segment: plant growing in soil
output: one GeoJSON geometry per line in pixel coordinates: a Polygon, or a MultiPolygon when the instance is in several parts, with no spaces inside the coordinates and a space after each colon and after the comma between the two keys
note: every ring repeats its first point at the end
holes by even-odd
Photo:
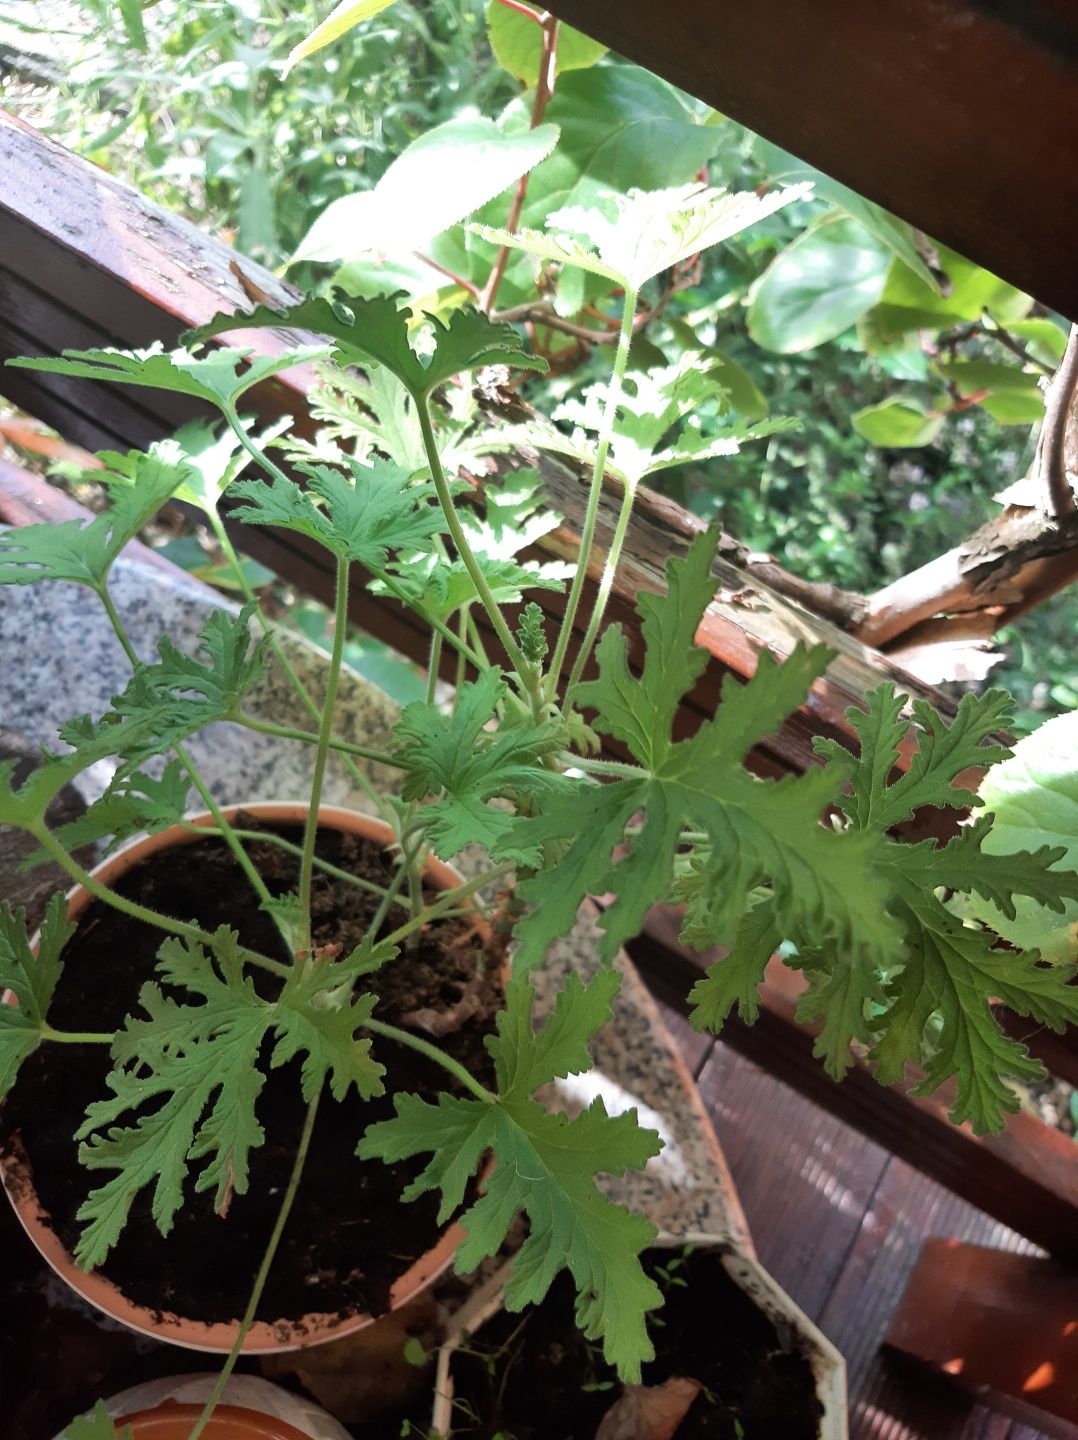
{"type": "Polygon", "coordinates": [[[563,1269],[572,1276],[577,1324],[623,1381],[636,1382],[653,1352],[646,1322],[661,1293],[640,1262],[655,1227],[603,1195],[595,1177],[645,1165],[661,1142],[631,1111],[611,1116],[599,1098],[575,1118],[547,1111],[535,1096],[546,1083],[590,1067],[589,1043],[610,1018],[620,982],[616,955],[660,899],[685,903],[685,941],[730,950],[692,990],[694,1024],[718,1030],[734,1005],[752,1021],[765,963],[778,948],[810,981],[800,1013],[823,1022],[816,1049],[837,1079],[858,1046],[888,1083],[912,1060],[925,1065],[922,1092],[957,1078],[952,1117],[991,1131],[1017,1103],[1007,1081],[1041,1069],[995,1022],[993,999],[1056,1029],[1078,1018],[1072,972],[1000,943],[986,924],[956,920],[942,893],[973,891],[1011,916],[1016,893],[1054,910],[1078,891],[1057,847],[999,857],[984,847],[992,821],[979,819],[946,845],[903,843],[895,833],[922,806],[976,806],[959,777],[1002,758],[1007,696],[965,697],[953,722],[883,686],[850,719],[861,741],[857,758],[828,741],[811,773],[774,782],[750,774],[745,757],[801,704],[832,658],[825,646],[797,647],[781,665],[764,653],[750,683],[726,682],[721,708],[688,739],[673,733],[678,706],[707,663],[694,638],[713,596],[714,532],[668,563],[666,592],[639,597],[643,660],[605,613],[638,485],[649,472],[733,447],[760,429],[703,442],[687,418],[722,394],[703,357],[649,374],[629,368],[636,295],[651,278],[781,202],[692,188],[628,198],[616,220],[577,212],[551,232],[498,235],[558,268],[602,275],[622,293],[621,337],[609,383],[575,414],[571,436],[537,420],[526,436],[591,463],[579,566],[570,575],[517,558],[549,526],[530,474],[487,488],[485,510],[455,473],[469,445],[509,447],[521,434],[478,434],[470,386],[476,374],[541,369],[512,327],[465,308],[445,322],[403,308],[397,299],[314,300],[217,319],[170,352],[97,350],[15,362],[25,368],[174,391],[213,405],[227,426],[222,438],[192,429],[141,454],[105,456],[110,506],[90,522],[35,526],[0,537],[0,582],[77,581],[98,596],[131,663],[131,679],[104,715],[75,717],[22,785],[0,766],[0,822],[19,827],[95,899],[160,932],[156,978],[146,977],[136,1008],[111,1031],[59,1027],[50,1009],[71,931],[61,894],[52,899],[35,948],[19,911],[0,913],[0,979],[19,1004],[0,1008],[0,1092],[40,1046],[99,1047],[112,1058],[103,1095],[89,1095],[77,1153],[89,1174],[76,1256],[84,1268],[103,1264],[148,1191],[154,1222],[167,1235],[190,1190],[211,1193],[220,1214],[248,1190],[252,1157],[266,1141],[258,1102],[269,1072],[296,1059],[305,1114],[276,1216],[221,1383],[191,1437],[201,1434],[255,1316],[302,1177],[320,1106],[392,1096],[392,1112],[356,1131],[358,1157],[391,1163],[427,1157],[402,1199],[438,1192],[440,1223],[462,1210],[461,1272],[496,1254],[518,1214],[529,1223],[505,1297],[511,1311],[540,1300],[563,1269]],[[123,547],[162,505],[177,498],[202,509],[245,583],[221,516],[289,531],[326,549],[336,571],[334,642],[323,695],[308,693],[253,596],[238,614],[214,614],[193,657],[162,636],[155,662],[137,656],[110,593],[110,569],[123,547]],[[181,824],[193,786],[276,934],[277,952],[227,923],[212,931],[96,882],[72,854],[84,842],[181,824]],[[377,1018],[378,993],[442,920],[474,905],[511,944],[512,972],[481,1074],[415,1029],[377,1018]],[[287,892],[271,894],[249,851],[257,841],[223,814],[188,754],[188,737],[220,720],[293,739],[314,755],[309,803],[287,892]],[[348,949],[318,944],[312,918],[320,806],[330,754],[379,765],[400,791],[388,802],[354,765],[352,774],[393,827],[393,862],[364,934],[348,949]],[[430,631],[428,698],[405,707],[385,751],[340,739],[337,699],[355,566],[430,631]],[[316,359],[326,366],[339,423],[316,444],[257,432],[240,414],[245,393],[270,375],[316,359]],[[568,979],[548,1016],[538,1017],[532,977],[592,894],[609,894],[594,976],[568,979]],[[116,766],[111,784],[82,820],[55,832],[44,821],[48,802],[81,771],[104,759],[116,766]],[[624,498],[581,643],[571,652],[606,477],[624,498]],[[251,714],[247,698],[271,665],[280,665],[295,689],[295,725],[271,727],[251,714]],[[475,846],[486,861],[457,891],[431,899],[419,878],[428,853],[447,859],[475,846]],[[270,356],[209,346],[220,332],[271,328],[321,337],[270,356]],[[384,1057],[408,1051],[439,1067],[445,1087],[432,1098],[404,1090],[384,1057]],[[458,657],[452,704],[440,705],[436,683],[447,652],[458,657]],[[556,625],[530,594],[564,593],[556,625]],[[912,729],[913,759],[891,779],[912,729]]]}

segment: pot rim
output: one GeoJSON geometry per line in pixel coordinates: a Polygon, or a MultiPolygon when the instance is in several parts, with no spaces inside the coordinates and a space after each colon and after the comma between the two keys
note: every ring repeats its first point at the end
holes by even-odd
{"type": "MultiPolygon", "coordinates": [[[[26,1233],[50,1268],[88,1303],[136,1332],[183,1348],[217,1354],[228,1354],[234,1342],[240,1321],[202,1322],[134,1303],[101,1272],[80,1270],[38,1201],[28,1160],[18,1155],[0,1160],[0,1180],[26,1233]]],[[[241,1354],[271,1354],[295,1351],[342,1338],[377,1322],[369,1313],[341,1316],[314,1312],[298,1320],[256,1321],[245,1338],[241,1354]]],[[[442,1231],[436,1243],[398,1278],[390,1288],[389,1311],[398,1309],[444,1274],[464,1233],[456,1222],[442,1231]]],[[[108,885],[151,856],[170,847],[193,843],[199,836],[177,824],[153,835],[138,837],[121,846],[88,873],[108,885]]],[[[394,834],[387,824],[364,813],[337,806],[320,806],[320,824],[377,841],[390,842],[394,834]]],[[[229,821],[241,811],[266,821],[304,823],[310,808],[299,802],[252,802],[220,807],[229,821]]],[[[430,855],[424,866],[424,874],[438,889],[451,890],[461,883],[460,875],[448,864],[430,855]]],[[[68,892],[68,919],[77,918],[93,898],[78,884],[68,892]]],[[[191,813],[187,823],[213,829],[216,822],[210,812],[191,813]]],[[[3,1002],[16,1003],[13,995],[5,991],[3,1002]]]]}
{"type": "MultiPolygon", "coordinates": [[[[205,1433],[206,1440],[310,1440],[309,1435],[284,1420],[244,1406],[222,1403],[217,1405],[205,1433]]],[[[133,1440],[186,1440],[190,1427],[202,1413],[204,1405],[167,1399],[157,1406],[117,1417],[114,1422],[117,1427],[132,1426],[133,1440]]]]}
{"type": "MultiPolygon", "coordinates": [[[[813,1372],[816,1394],[824,1410],[819,1421],[819,1440],[848,1440],[845,1361],[840,1351],[774,1280],[754,1256],[746,1253],[727,1238],[695,1230],[678,1235],[661,1231],[646,1249],[671,1249],[688,1245],[718,1252],[727,1274],[770,1320],[793,1326],[798,1332],[813,1372]]],[[[514,1261],[508,1260],[475,1292],[456,1314],[450,1331],[439,1350],[431,1426],[436,1434],[451,1434],[453,1387],[451,1367],[453,1353],[502,1308],[505,1285],[514,1261]]]]}

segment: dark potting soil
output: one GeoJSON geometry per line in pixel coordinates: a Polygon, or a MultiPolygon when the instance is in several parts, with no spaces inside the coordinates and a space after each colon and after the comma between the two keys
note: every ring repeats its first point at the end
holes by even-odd
{"type": "MultiPolygon", "coordinates": [[[[299,1192],[258,1311],[261,1321],[297,1320],[307,1314],[384,1313],[393,1282],[436,1241],[438,1199],[432,1193],[404,1205],[400,1194],[422,1169],[423,1159],[392,1165],[357,1160],[354,1147],[369,1124],[393,1114],[391,1096],[364,1102],[352,1092],[344,1102],[323,1098],[299,1192]]],[[[126,1229],[101,1270],[134,1302],[196,1320],[219,1321],[241,1317],[290,1173],[306,1109],[300,1092],[298,1060],[273,1071],[268,1065],[269,1039],[262,1057],[266,1082],[256,1107],[267,1141],[252,1152],[248,1193],[233,1196],[226,1217],[214,1213],[212,1191],[195,1195],[191,1178],[170,1236],[162,1238],[150,1214],[152,1187],[139,1192],[126,1229]]],[[[44,1045],[24,1063],[15,1089],[0,1108],[0,1147],[6,1155],[26,1152],[40,1200],[69,1250],[78,1238],[76,1212],[90,1190],[104,1179],[79,1165],[73,1139],[87,1102],[107,1094],[108,1050],[102,1045],[44,1045]]],[[[379,999],[376,1017],[424,1035],[415,1012],[449,1010],[458,1026],[436,1042],[481,1079],[492,1074],[484,1042],[500,1000],[501,964],[467,917],[433,922],[413,953],[404,953],[369,979],[379,999]]],[[[113,1031],[136,1008],[139,989],[152,972],[162,932],[95,901],[88,907],[64,953],[64,971],[48,1018],[58,1029],[113,1031]]],[[[279,934],[222,841],[207,839],[155,855],[117,882],[118,892],[211,931],[223,923],[238,930],[243,944],[287,960],[279,934]]],[[[315,945],[354,947],[368,931],[379,898],[315,869],[312,900],[315,945]]],[[[374,1049],[397,1089],[433,1097],[454,1084],[441,1068],[408,1048],[379,1040],[374,1049]]],[[[339,867],[384,886],[393,870],[381,846],[325,829],[318,835],[317,854],[339,867]]],[[[299,860],[272,844],[255,842],[246,847],[272,894],[295,888],[299,860]]],[[[385,925],[388,932],[407,917],[395,907],[385,925]]],[[[296,842],[299,827],[272,827],[296,842]]],[[[241,817],[246,828],[266,828],[251,817],[241,817]]],[[[258,988],[273,977],[257,974],[258,988]]]]}
{"type": "MultiPolygon", "coordinates": [[[[649,1326],[657,1357],[643,1368],[642,1383],[654,1387],[673,1377],[690,1377],[703,1386],[674,1434],[680,1440],[816,1440],[821,1409],[810,1364],[793,1334],[782,1334],[728,1276],[716,1251],[693,1250],[672,1267],[681,1251],[658,1250],[645,1255],[645,1267],[664,1292],[664,1304],[649,1326]]],[[[601,1346],[584,1340],[574,1323],[574,1291],[570,1277],[563,1271],[540,1307],[520,1314],[499,1313],[454,1357],[454,1426],[470,1440],[593,1440],[600,1423],[622,1392],[615,1373],[602,1359],[601,1346]]]]}

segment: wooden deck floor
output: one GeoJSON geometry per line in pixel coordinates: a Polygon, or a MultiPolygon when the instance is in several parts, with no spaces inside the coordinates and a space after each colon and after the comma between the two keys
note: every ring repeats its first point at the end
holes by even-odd
{"type": "Polygon", "coordinates": [[[1010,1250],[1036,1252],[1029,1242],[959,1198],[718,1041],[695,1035],[678,1014],[663,1006],[668,1023],[689,1062],[729,1162],[762,1264],[845,1354],[848,1368],[851,1440],[1043,1440],[1039,1433],[979,1406],[879,1348],[925,1237],[948,1236],[1010,1250]]]}

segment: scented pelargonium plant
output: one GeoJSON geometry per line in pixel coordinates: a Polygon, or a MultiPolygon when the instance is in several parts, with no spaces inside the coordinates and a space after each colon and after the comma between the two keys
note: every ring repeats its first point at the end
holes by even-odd
{"type": "Polygon", "coordinates": [[[467,1273],[498,1250],[518,1215],[528,1221],[506,1298],[512,1310],[540,1300],[563,1267],[576,1282],[578,1323],[628,1382],[652,1353],[646,1320],[661,1298],[639,1263],[655,1227],[603,1195],[595,1177],[645,1165],[661,1142],[631,1111],[611,1116],[600,1098],[572,1119],[538,1103],[541,1086],[590,1067],[589,1043],[610,1018],[620,982],[616,955],[658,900],[684,902],[686,941],[729,950],[692,989],[693,1023],[717,1031],[735,1005],[751,1021],[766,961],[778,950],[809,977],[801,1014],[823,1020],[816,1049],[837,1079],[858,1047],[885,1083],[922,1064],[922,1092],[956,1078],[953,1119],[994,1131],[1017,1102],[1008,1080],[1038,1076],[1041,1067],[994,1020],[993,999],[1056,1029],[1078,1018],[1072,975],[947,908],[949,893],[975,894],[1012,917],[1016,895],[1057,911],[1078,889],[1057,848],[1000,856],[984,848],[991,820],[969,823],[947,845],[903,843],[894,832],[921,807],[977,807],[958,777],[1002,758],[1009,700],[1001,691],[964,699],[951,722],[883,685],[851,717],[860,753],[823,743],[818,768],[777,782],[751,775],[745,757],[805,700],[831,658],[825,647],[799,647],[780,664],[764,653],[751,682],[726,681],[718,712],[687,739],[674,738],[675,713],[707,663],[694,638],[713,595],[714,532],[668,563],[665,591],[639,597],[643,662],[631,665],[625,635],[604,616],[638,484],[656,469],[731,450],[762,431],[694,429],[693,413],[724,398],[705,356],[646,375],[632,370],[630,347],[636,293],[648,278],[779,202],[692,189],[630,199],[615,224],[562,215],[562,232],[497,236],[551,264],[604,274],[622,289],[624,322],[610,383],[568,413],[572,432],[538,421],[528,438],[591,464],[590,489],[578,568],[522,562],[519,552],[556,523],[542,508],[535,472],[512,472],[477,500],[455,472],[467,459],[514,443],[478,413],[471,379],[484,368],[539,369],[516,330],[469,308],[432,320],[391,299],[304,299],[289,309],[218,318],[176,350],[78,352],[14,363],[73,376],[176,391],[214,406],[224,426],[193,426],[144,453],[103,456],[110,506],[90,521],[31,527],[0,536],[0,584],[76,581],[96,593],[131,663],[131,679],[104,715],[75,717],[21,785],[0,766],[0,822],[19,827],[89,894],[161,929],[157,971],[117,1034],[61,1033],[48,1018],[69,931],[63,895],[53,897],[35,949],[19,911],[0,911],[0,979],[19,1003],[0,1009],[0,1091],[16,1084],[20,1063],[41,1044],[107,1045],[113,1061],[105,1095],[90,1096],[77,1144],[88,1179],[77,1259],[86,1268],[103,1262],[143,1190],[165,1234],[190,1190],[213,1192],[219,1210],[247,1187],[250,1153],[265,1140],[259,1109],[263,1069],[299,1058],[307,1119],[277,1223],[221,1386],[238,1356],[296,1193],[319,1104],[392,1093],[395,1113],[355,1136],[364,1160],[427,1159],[405,1199],[436,1189],[444,1220],[463,1209],[457,1268],[467,1273]],[[257,602],[213,615],[193,656],[163,637],[153,663],[138,659],[109,590],[118,553],[165,502],[178,499],[201,509],[246,584],[221,517],[293,531],[325,548],[336,569],[335,625],[324,695],[307,693],[257,602]],[[484,903],[495,888],[513,964],[490,1049],[494,1079],[476,1077],[432,1041],[374,1018],[380,974],[408,963],[413,937],[445,914],[484,903]],[[182,824],[194,790],[284,939],[289,962],[261,953],[227,925],[213,934],[102,887],[72,855],[84,842],[182,824]],[[292,894],[273,898],[188,754],[188,737],[222,720],[311,746],[314,772],[292,894]],[[369,933],[350,953],[322,953],[312,944],[311,901],[319,807],[330,754],[383,766],[389,802],[353,764],[354,777],[394,826],[396,868],[369,933]],[[355,565],[430,629],[429,695],[404,709],[385,752],[342,741],[335,711],[355,565]],[[257,430],[241,413],[244,393],[270,375],[311,360],[322,365],[321,415],[332,422],[315,443],[257,430]],[[608,895],[594,977],[568,979],[547,1015],[538,1016],[532,979],[592,893],[608,895]],[[399,1091],[378,1053],[384,1040],[419,1049],[444,1070],[447,1090],[434,1101],[399,1091]],[[65,784],[102,759],[116,766],[107,790],[74,825],[51,830],[45,809],[65,784]],[[624,497],[597,596],[582,616],[601,488],[607,478],[624,497]],[[274,727],[250,714],[248,698],[269,667],[281,665],[295,687],[295,725],[274,727]],[[426,854],[450,860],[467,848],[486,856],[472,880],[431,901],[418,881],[426,854]],[[314,341],[269,358],[213,344],[220,332],[263,328],[307,332],[314,341]],[[439,704],[436,682],[448,652],[458,657],[452,702],[439,704]],[[530,595],[564,591],[558,627],[530,595]],[[895,765],[912,731],[914,754],[900,775],[895,765]],[[384,922],[398,900],[408,917],[392,929],[384,922]],[[580,621],[585,637],[570,661],[570,638],[580,621]]]}

